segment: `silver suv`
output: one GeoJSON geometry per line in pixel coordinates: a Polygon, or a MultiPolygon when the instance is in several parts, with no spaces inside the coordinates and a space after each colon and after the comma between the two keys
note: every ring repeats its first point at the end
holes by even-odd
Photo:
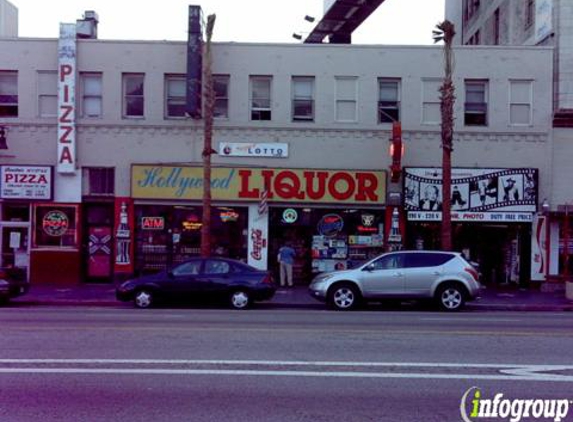
{"type": "Polygon", "coordinates": [[[324,273],[315,277],[309,287],[310,293],[316,299],[327,302],[329,306],[339,310],[347,310],[355,308],[363,301],[373,301],[381,299],[434,299],[442,310],[456,311],[462,308],[466,301],[479,297],[480,288],[478,271],[459,253],[443,251],[398,251],[384,254],[354,269],[324,273]]]}

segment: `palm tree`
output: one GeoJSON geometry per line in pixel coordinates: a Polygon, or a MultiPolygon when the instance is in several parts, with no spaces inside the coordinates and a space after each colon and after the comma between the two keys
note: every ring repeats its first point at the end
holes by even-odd
{"type": "Polygon", "coordinates": [[[213,118],[215,98],[213,84],[211,43],[216,14],[212,14],[207,17],[206,36],[206,41],[204,55],[204,66],[203,70],[204,78],[204,97],[205,101],[204,112],[204,148],[202,153],[203,161],[203,207],[201,237],[201,257],[208,257],[211,252],[211,180],[211,155],[216,152],[212,147],[213,118]]]}
{"type": "Polygon", "coordinates": [[[443,155],[442,156],[442,186],[443,186],[441,246],[443,250],[452,250],[451,203],[451,155],[453,148],[453,135],[454,123],[453,110],[455,99],[455,88],[452,80],[453,66],[453,57],[452,42],[455,35],[454,24],[446,20],[436,26],[436,30],[433,31],[433,36],[434,42],[444,41],[444,57],[445,75],[442,86],[440,88],[440,105],[442,122],[441,125],[441,134],[443,155]]]}

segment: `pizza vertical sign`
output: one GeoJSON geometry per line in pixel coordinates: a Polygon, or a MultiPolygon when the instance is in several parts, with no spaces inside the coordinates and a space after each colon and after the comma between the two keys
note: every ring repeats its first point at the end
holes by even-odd
{"type": "Polygon", "coordinates": [[[75,115],[76,61],[76,24],[68,24],[62,23],[60,26],[60,35],[58,47],[58,122],[57,159],[57,172],[61,174],[75,174],[76,170],[76,138],[75,115]]]}

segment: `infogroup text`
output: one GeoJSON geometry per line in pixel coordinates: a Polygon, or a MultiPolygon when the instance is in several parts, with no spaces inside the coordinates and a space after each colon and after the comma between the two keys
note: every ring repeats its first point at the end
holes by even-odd
{"type": "Polygon", "coordinates": [[[562,421],[567,416],[572,401],[567,399],[512,399],[504,398],[504,393],[497,393],[491,398],[483,398],[481,390],[477,387],[472,387],[463,394],[460,406],[460,410],[462,418],[464,422],[474,422],[482,418],[498,418],[502,420],[507,420],[511,422],[519,422],[525,419],[528,420],[537,419],[558,422],[562,421]]]}

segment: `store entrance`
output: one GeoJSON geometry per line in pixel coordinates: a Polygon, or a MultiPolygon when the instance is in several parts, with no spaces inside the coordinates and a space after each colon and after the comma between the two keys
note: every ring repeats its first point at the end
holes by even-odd
{"type": "MultiPolygon", "coordinates": [[[[463,253],[469,260],[478,265],[481,275],[481,283],[487,286],[513,286],[527,287],[529,283],[530,268],[531,242],[530,225],[524,224],[505,224],[453,223],[452,237],[453,249],[463,253]]],[[[419,223],[409,225],[409,249],[440,249],[440,224],[434,223],[419,223]]]]}
{"type": "Polygon", "coordinates": [[[293,267],[293,281],[295,285],[309,285],[312,278],[311,264],[312,260],[310,252],[310,244],[312,237],[312,226],[304,224],[293,224],[287,227],[271,225],[269,231],[269,269],[272,273],[274,278],[277,282],[280,278],[280,270],[277,257],[280,248],[285,245],[289,245],[295,250],[296,254],[295,261],[293,267]]]}

